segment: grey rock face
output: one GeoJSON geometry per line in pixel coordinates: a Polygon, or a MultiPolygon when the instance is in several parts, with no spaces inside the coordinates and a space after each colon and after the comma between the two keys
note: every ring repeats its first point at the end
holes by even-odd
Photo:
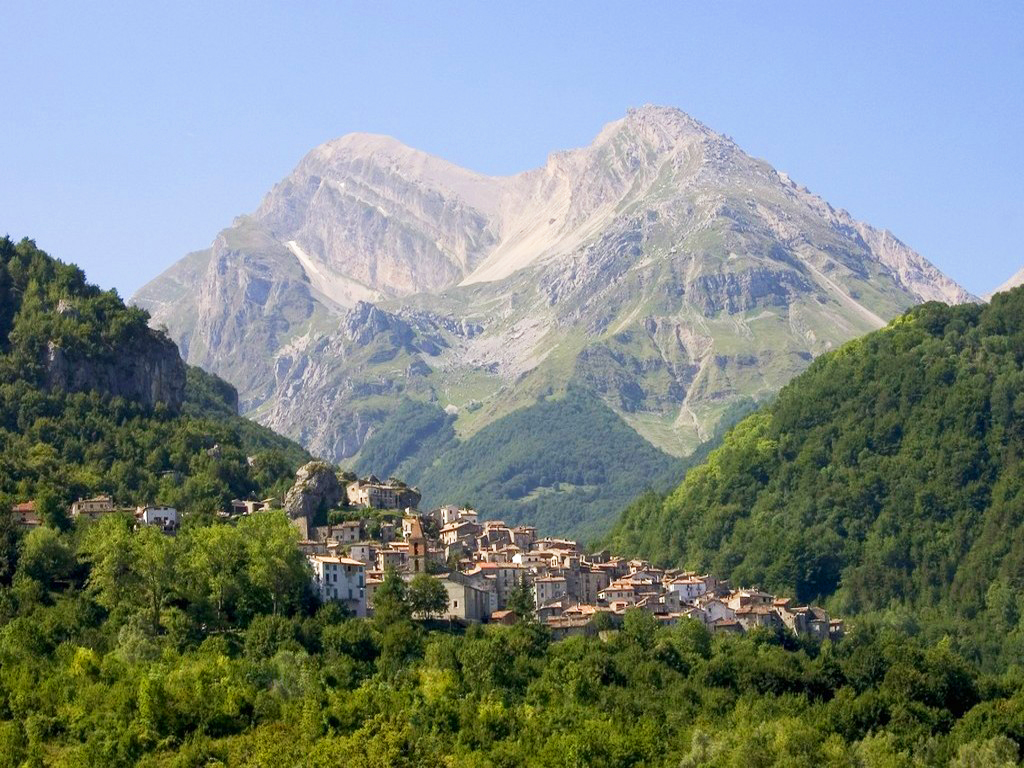
{"type": "Polygon", "coordinates": [[[51,341],[45,353],[44,365],[46,387],[52,391],[74,392],[97,391],[112,396],[120,396],[140,403],[150,408],[160,403],[177,413],[185,400],[186,368],[175,345],[164,337],[153,334],[148,338],[119,348],[117,360],[71,359],[63,349],[51,341]]]}
{"type": "Polygon", "coordinates": [[[341,323],[341,329],[347,340],[358,345],[364,345],[380,334],[389,333],[397,344],[404,344],[410,342],[413,336],[412,330],[408,324],[395,315],[388,313],[369,303],[361,301],[346,314],[341,323]]]}
{"type": "Polygon", "coordinates": [[[384,137],[355,134],[327,143],[309,153],[253,213],[220,234],[210,251],[191,255],[141,291],[136,300],[170,329],[190,361],[231,380],[240,390],[242,409],[321,455],[339,460],[353,455],[405,397],[457,408],[456,430],[464,436],[540,397],[580,385],[596,393],[646,438],[672,453],[685,454],[709,435],[730,405],[771,396],[815,356],[875,328],[920,301],[966,302],[974,298],[895,237],[855,220],[679,110],[645,106],[606,126],[589,147],[553,154],[542,168],[501,179],[473,173],[384,137]]]}
{"type": "Polygon", "coordinates": [[[284,507],[290,518],[296,521],[305,522],[307,531],[313,519],[321,509],[329,509],[338,505],[345,492],[338,480],[334,467],[327,463],[313,460],[299,469],[296,475],[296,482],[286,495],[284,507]]]}

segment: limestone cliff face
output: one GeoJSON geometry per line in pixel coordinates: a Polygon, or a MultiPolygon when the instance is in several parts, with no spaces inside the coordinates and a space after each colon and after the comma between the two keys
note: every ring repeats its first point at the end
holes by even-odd
{"type": "Polygon", "coordinates": [[[168,327],[190,360],[228,379],[241,390],[242,408],[315,452],[337,460],[352,456],[404,397],[431,402],[456,414],[456,430],[464,436],[528,403],[577,385],[596,393],[644,437],[676,455],[690,452],[738,404],[771,396],[816,355],[877,327],[921,300],[964,302],[974,298],[891,234],[857,221],[679,110],[645,106],[606,126],[589,147],[553,154],[543,167],[501,179],[469,172],[385,137],[354,134],[317,147],[269,193],[257,211],[223,232],[209,251],[191,256],[142,290],[135,299],[168,327]]]}
{"type": "Polygon", "coordinates": [[[118,348],[116,359],[84,359],[68,353],[54,342],[49,343],[45,352],[44,367],[45,385],[52,391],[75,392],[95,391],[132,400],[151,408],[161,403],[174,412],[179,411],[185,399],[186,368],[174,343],[164,336],[155,334],[118,348]]]}
{"type": "Polygon", "coordinates": [[[290,518],[297,523],[306,538],[314,518],[321,510],[335,508],[343,498],[345,490],[339,482],[335,470],[330,464],[320,461],[314,461],[306,464],[297,471],[295,483],[286,495],[284,506],[290,518]]]}

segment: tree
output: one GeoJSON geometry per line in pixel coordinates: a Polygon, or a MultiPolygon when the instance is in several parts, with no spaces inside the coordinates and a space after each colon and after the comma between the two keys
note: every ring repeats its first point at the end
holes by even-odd
{"type": "Polygon", "coordinates": [[[658,630],[659,625],[653,614],[641,608],[633,607],[626,610],[623,619],[623,635],[633,642],[644,648],[650,648],[653,643],[655,634],[658,630]]]}
{"type": "Polygon", "coordinates": [[[9,507],[0,506],[0,585],[9,586],[16,571],[18,559],[18,530],[10,511],[9,507]]]}
{"type": "Polygon", "coordinates": [[[42,488],[37,492],[35,500],[35,510],[38,517],[46,525],[62,531],[67,530],[70,523],[64,506],[54,492],[46,488],[42,488]]]}
{"type": "Polygon", "coordinates": [[[263,591],[269,597],[272,607],[272,612],[276,615],[288,606],[297,604],[302,591],[308,587],[310,580],[308,564],[298,547],[299,533],[282,510],[272,510],[258,513],[245,518],[237,526],[245,542],[247,554],[247,573],[252,586],[263,591]]]}
{"type": "Polygon", "coordinates": [[[512,589],[508,594],[507,599],[507,608],[513,611],[521,622],[529,622],[534,620],[535,614],[536,603],[533,591],[527,583],[524,576],[512,589]]]}
{"type": "Polygon", "coordinates": [[[448,604],[448,594],[444,587],[439,580],[425,573],[419,573],[413,578],[408,587],[408,599],[412,614],[424,618],[429,618],[444,611],[448,604]]]}
{"type": "Polygon", "coordinates": [[[135,570],[138,581],[138,588],[148,608],[152,631],[159,633],[163,608],[170,598],[178,581],[178,556],[176,540],[163,534],[157,527],[144,526],[132,536],[132,549],[135,555],[135,570]]]}
{"type": "Polygon", "coordinates": [[[89,525],[82,547],[82,553],[91,566],[87,587],[101,606],[112,612],[120,607],[133,604],[137,607],[137,584],[134,571],[134,555],[131,544],[131,530],[127,519],[120,515],[108,515],[89,525]]]}
{"type": "Polygon", "coordinates": [[[188,555],[187,564],[192,581],[201,595],[213,603],[218,621],[224,622],[228,604],[245,590],[246,582],[246,546],[239,529],[234,526],[223,524],[192,528],[185,539],[188,555]]]}
{"type": "Polygon", "coordinates": [[[588,624],[599,632],[616,629],[617,623],[613,616],[614,615],[605,609],[594,614],[588,624]]]}
{"type": "Polygon", "coordinates": [[[129,518],[119,515],[108,515],[91,526],[86,536],[83,550],[91,565],[88,587],[100,605],[110,610],[146,611],[151,631],[159,632],[163,607],[168,603],[179,580],[177,549],[175,541],[154,527],[146,526],[133,532],[129,518]]]}
{"type": "Polygon", "coordinates": [[[19,560],[20,571],[33,578],[48,589],[54,589],[61,583],[67,584],[77,565],[76,557],[65,535],[53,528],[44,526],[33,530],[23,539],[19,560]]]}
{"type": "Polygon", "coordinates": [[[397,571],[393,569],[388,569],[381,584],[373,595],[373,604],[374,622],[383,631],[388,625],[410,620],[412,610],[410,605],[407,586],[397,571]]]}
{"type": "Polygon", "coordinates": [[[245,634],[245,652],[247,657],[256,660],[271,658],[278,650],[285,648],[296,651],[301,648],[297,639],[297,628],[292,620],[277,616],[265,615],[256,617],[248,627],[245,634]]]}

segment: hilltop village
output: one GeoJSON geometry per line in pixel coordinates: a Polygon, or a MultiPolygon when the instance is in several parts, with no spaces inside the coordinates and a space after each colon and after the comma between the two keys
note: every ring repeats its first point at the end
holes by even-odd
{"type": "Polygon", "coordinates": [[[408,580],[427,573],[443,585],[448,604],[432,617],[454,621],[512,623],[518,620],[512,596],[529,589],[534,616],[549,627],[555,637],[592,633],[618,625],[630,607],[649,611],[661,624],[672,625],[684,618],[696,619],[714,632],[743,632],[759,627],[782,628],[819,639],[841,637],[844,623],[818,607],[796,605],[793,600],[750,588],[736,588],[711,574],[659,568],[644,560],[627,560],[608,551],[584,552],[576,541],[541,536],[529,525],[510,526],[499,520],[482,520],[475,509],[446,505],[423,513],[418,509],[421,493],[397,480],[351,479],[344,487],[344,518],[325,525],[310,525],[308,519],[296,514],[297,499],[313,487],[323,494],[324,474],[304,469],[285,506],[304,535],[300,545],[312,567],[314,587],[324,601],[338,600],[357,616],[372,616],[374,593],[392,568],[408,580]]]}
{"type": "MultiPolygon", "coordinates": [[[[516,623],[527,612],[550,628],[554,637],[593,633],[617,626],[631,607],[647,611],[665,626],[686,618],[696,619],[713,632],[744,632],[758,627],[785,628],[798,635],[836,639],[843,634],[843,623],[819,607],[796,605],[793,600],[752,588],[737,588],[711,574],[656,567],[646,560],[627,560],[608,551],[583,552],[577,541],[540,536],[531,525],[510,526],[500,520],[482,520],[475,509],[447,505],[421,513],[421,492],[393,478],[338,476],[330,465],[314,461],[299,470],[296,484],[284,500],[236,500],[219,515],[228,520],[283,506],[300,533],[299,546],[310,564],[313,591],[325,602],[336,601],[357,617],[373,616],[374,594],[391,570],[409,582],[422,573],[436,580],[445,594],[426,618],[463,622],[516,623]]],[[[71,519],[96,519],[111,513],[131,514],[139,525],[153,525],[172,536],[179,528],[179,512],[159,504],[120,509],[108,495],[76,501],[68,511],[71,519]]],[[[13,507],[14,521],[28,529],[43,523],[33,501],[13,507]]]]}

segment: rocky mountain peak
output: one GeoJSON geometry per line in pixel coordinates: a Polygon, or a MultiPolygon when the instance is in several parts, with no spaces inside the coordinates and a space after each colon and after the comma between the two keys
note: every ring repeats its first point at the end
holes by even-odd
{"type": "Polygon", "coordinates": [[[540,398],[578,386],[594,394],[656,446],[681,456],[707,438],[732,407],[772,395],[815,356],[883,324],[913,304],[935,299],[953,303],[973,298],[895,236],[857,221],[678,109],[645,105],[606,125],[587,147],[554,153],[543,167],[499,179],[466,170],[386,136],[353,133],[316,147],[269,193],[257,212],[143,290],[139,298],[185,347],[190,358],[238,384],[244,409],[258,409],[265,422],[333,460],[352,456],[405,398],[430,403],[456,414],[455,430],[469,434],[540,398]]]}
{"type": "Polygon", "coordinates": [[[703,123],[677,108],[660,106],[648,104],[643,106],[629,109],[621,122],[623,128],[648,136],[656,136],[675,142],[692,140],[696,138],[724,138],[703,123]]]}

